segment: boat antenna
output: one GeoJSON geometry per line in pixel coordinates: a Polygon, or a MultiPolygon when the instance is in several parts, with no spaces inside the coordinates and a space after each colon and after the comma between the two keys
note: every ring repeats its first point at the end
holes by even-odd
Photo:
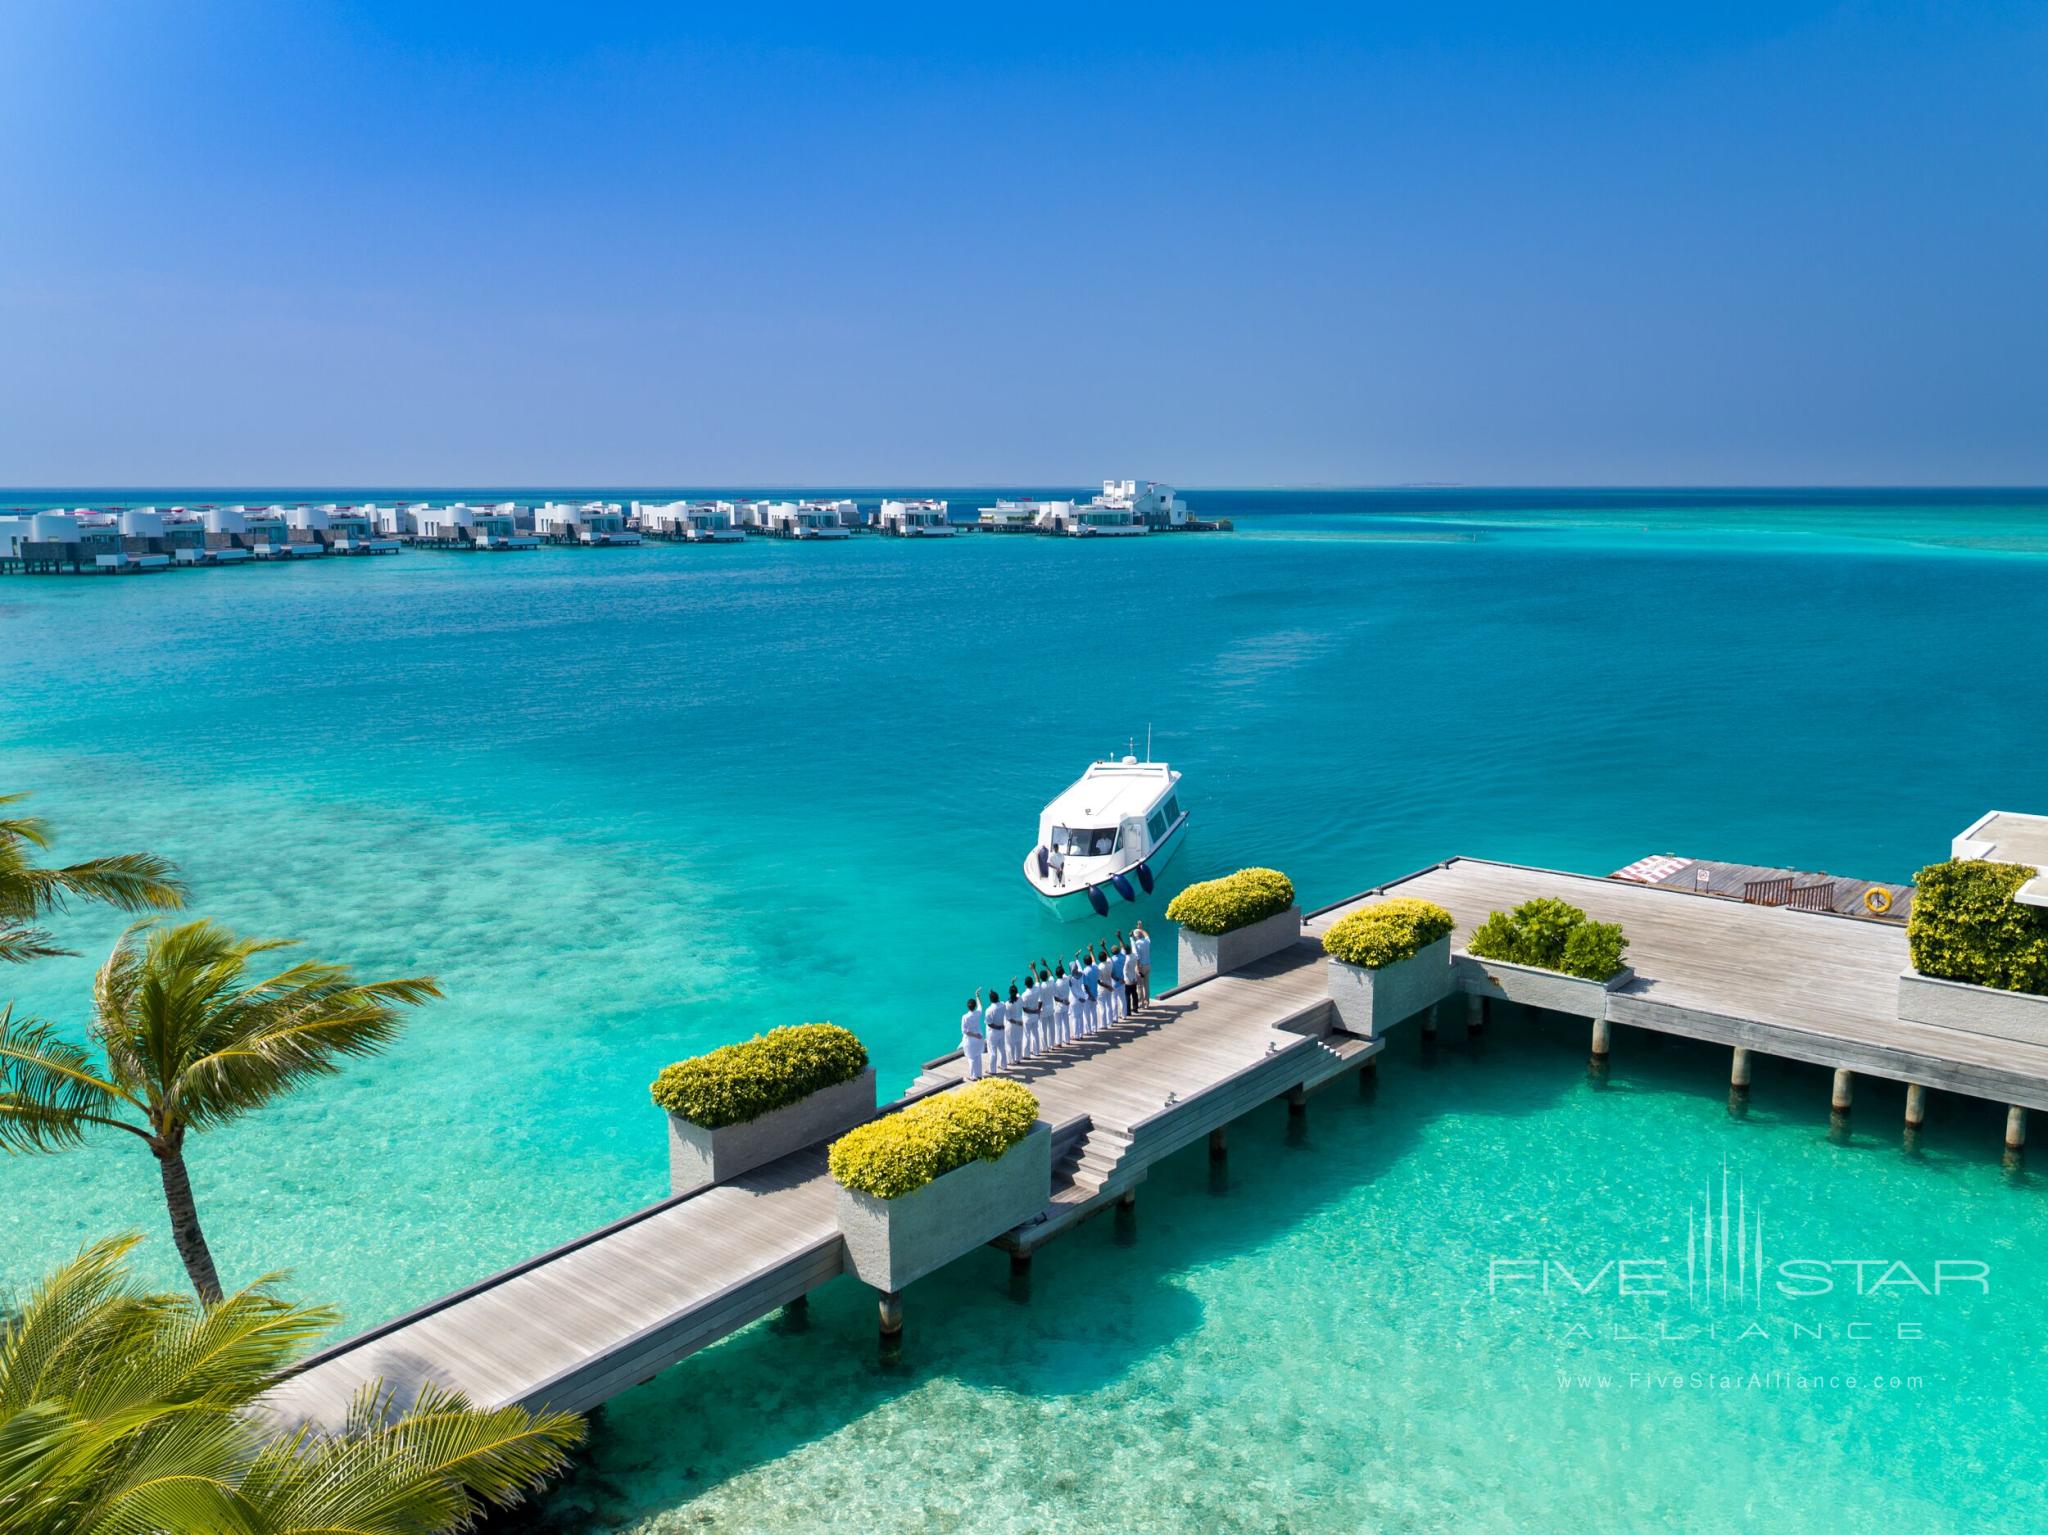
{"type": "Polygon", "coordinates": [[[1148,764],[1152,762],[1152,724],[1148,720],[1147,749],[1145,760],[1148,764]]]}

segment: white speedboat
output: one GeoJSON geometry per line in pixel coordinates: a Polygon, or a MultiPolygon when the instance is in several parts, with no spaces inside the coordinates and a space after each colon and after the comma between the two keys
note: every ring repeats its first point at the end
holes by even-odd
{"type": "Polygon", "coordinates": [[[1183,842],[1188,819],[1177,798],[1181,775],[1165,764],[1125,756],[1119,761],[1097,761],[1040,812],[1036,844],[1023,861],[1025,880],[1061,920],[1107,915],[1114,905],[1151,893],[1158,873],[1183,842]]]}

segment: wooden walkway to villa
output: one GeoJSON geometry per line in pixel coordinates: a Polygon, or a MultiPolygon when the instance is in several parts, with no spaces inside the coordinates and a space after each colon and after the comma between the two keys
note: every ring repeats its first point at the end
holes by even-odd
{"type": "MultiPolygon", "coordinates": [[[[337,1425],[364,1384],[379,1379],[405,1402],[428,1380],[462,1389],[480,1404],[541,1404],[584,1411],[839,1275],[845,1266],[833,1184],[819,1145],[734,1180],[656,1205],[318,1354],[265,1404],[280,1422],[337,1425]]],[[[1162,997],[1131,1020],[1036,1058],[1012,1074],[1031,1086],[1054,1133],[1053,1201],[1041,1216],[1004,1240],[1025,1252],[1136,1184],[1151,1163],[1272,1098],[1322,1081],[1382,1049],[1378,1042],[1324,1037],[1330,1019],[1319,950],[1305,942],[1289,953],[1162,997]]],[[[957,1056],[934,1063],[894,1108],[957,1084],[957,1056]]]]}
{"type": "Polygon", "coordinates": [[[1608,1022],[1739,1047],[1765,1054],[2039,1110],[2048,1108],[2048,1047],[1900,1019],[1897,978],[1911,966],[1904,927],[1830,913],[1746,904],[1664,887],[1460,858],[1316,914],[1307,925],[1314,934],[1362,900],[1396,894],[1433,899],[1451,910],[1460,923],[1452,943],[1460,948],[1487,913],[1536,896],[1557,896],[1625,929],[1636,980],[1613,995],[1608,1022]]]}
{"type": "MultiPolygon", "coordinates": [[[[2022,1108],[2048,1109],[2048,1045],[1907,1021],[1899,1016],[1899,975],[1908,965],[1906,933],[1898,925],[1823,912],[1753,904],[1662,886],[1458,858],[1311,915],[1297,944],[1245,968],[1162,995],[1136,1018],[1035,1058],[1012,1073],[1033,1088],[1052,1134],[1051,1202],[1034,1218],[997,1239],[1021,1258],[1086,1215],[1127,1196],[1154,1163],[1262,1104],[1367,1064],[1386,1044],[1337,1032],[1318,937],[1331,921],[1357,903],[1394,893],[1432,898],[1455,914],[1459,948],[1488,913],[1539,895],[1558,896],[1626,929],[1635,979],[1607,996],[1594,1034],[1597,1052],[1613,1023],[1730,1045],[1739,1072],[1749,1050],[1835,1068],[1838,1100],[1851,1072],[1877,1076],[1960,1093],[2022,1108]]],[[[379,1380],[404,1402],[428,1379],[464,1390],[481,1405],[527,1404],[586,1410],[846,1271],[835,1189],[818,1144],[738,1178],[658,1204],[318,1354],[266,1402],[279,1422],[337,1425],[364,1385],[379,1380]]],[[[880,1113],[957,1085],[962,1064],[951,1055],[929,1063],[906,1096],[880,1113]]]]}

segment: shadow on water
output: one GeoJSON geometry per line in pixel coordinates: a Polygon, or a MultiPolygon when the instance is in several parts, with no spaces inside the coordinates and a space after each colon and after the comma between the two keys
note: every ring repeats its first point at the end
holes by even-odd
{"type": "MultiPolygon", "coordinates": [[[[1467,1037],[1461,1024],[1426,1046],[1412,1029],[1397,1037],[1362,1090],[1348,1073],[1310,1096],[1304,1115],[1276,1099],[1230,1125],[1227,1156],[1214,1160],[1202,1138],[1156,1165],[1137,1191],[1135,1209],[1106,1211],[1039,1251],[1025,1276],[996,1248],[979,1249],[904,1292],[905,1334],[897,1351],[878,1347],[874,1293],[848,1276],[816,1290],[800,1324],[775,1317],[754,1325],[616,1399],[593,1420],[591,1438],[571,1474],[537,1503],[496,1516],[483,1527],[497,1534],[594,1535],[679,1506],[734,1478],[844,1429],[897,1398],[957,1385],[1038,1402],[1095,1394],[1196,1333],[1207,1321],[1203,1302],[1179,1276],[1294,1234],[1326,1208],[1396,1164],[1443,1113],[1475,1113],[1459,1091],[1459,1079],[1494,1071],[1531,1044],[1467,1037]]],[[[1548,1063],[1475,1111],[1489,1114],[1541,1113],[1581,1083],[1545,1041],[1535,1053],[1548,1063]]]]}

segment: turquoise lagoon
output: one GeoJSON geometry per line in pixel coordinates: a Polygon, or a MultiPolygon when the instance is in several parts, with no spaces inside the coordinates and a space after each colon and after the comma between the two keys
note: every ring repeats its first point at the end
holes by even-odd
{"type": "MultiPolygon", "coordinates": [[[[1785,862],[1865,877],[1906,877],[1983,808],[2048,803],[2048,670],[2037,628],[2048,579],[2048,499],[2037,494],[1204,493],[1197,508],[1239,518],[1237,534],[1096,545],[1017,539],[442,555],[129,579],[0,581],[7,783],[33,789],[74,854],[150,845],[187,866],[200,910],[384,973],[433,972],[449,990],[393,1053],[195,1148],[201,1210],[231,1280],[279,1267],[362,1326],[662,1194],[664,1146],[645,1083],[666,1060],[778,1022],[830,1017],[867,1038],[890,1091],[943,1048],[963,995],[1092,934],[1042,917],[1014,873],[1036,806],[1088,757],[1145,737],[1185,772],[1195,830],[1167,885],[1255,861],[1281,865],[1318,904],[1458,851],[1601,872],[1653,851],[1785,862]]],[[[903,1360],[876,1359],[870,1297],[847,1280],[820,1293],[806,1333],[761,1324],[613,1403],[580,1472],[525,1522],[565,1530],[1789,1530],[2048,1526],[2037,1449],[2048,1415],[2048,1232],[2039,1173],[2000,1165],[1996,1110],[1942,1098],[1918,1147],[1901,1145],[1897,1092],[1866,1083],[1848,1136],[1830,1135],[1822,1075],[1765,1062],[1746,1117],[1729,1113],[1722,1053],[1623,1033],[1608,1081],[1588,1081],[1579,1031],[1510,1019],[1480,1046],[1396,1041],[1373,1099],[1324,1094],[1299,1135],[1276,1110],[1246,1123],[1219,1178],[1197,1150],[1154,1175],[1133,1224],[1101,1219],[1045,1251],[1025,1291],[985,1252],[911,1289],[903,1360]],[[1687,1220],[1725,1173],[1781,1258],[1833,1263],[1827,1295],[1621,1294],[1617,1273],[1683,1273],[1687,1220]],[[1989,1284],[1922,1293],[1940,1263],[1988,1266],[1989,1284]]],[[[147,1159],[117,1146],[0,1166],[0,1282],[18,1286],[90,1235],[136,1226],[163,1276],[174,1275],[147,1159]]],[[[89,958],[11,974],[19,1006],[83,1028],[89,958]]],[[[81,912],[64,933],[92,956],[119,922],[81,912]]]]}

